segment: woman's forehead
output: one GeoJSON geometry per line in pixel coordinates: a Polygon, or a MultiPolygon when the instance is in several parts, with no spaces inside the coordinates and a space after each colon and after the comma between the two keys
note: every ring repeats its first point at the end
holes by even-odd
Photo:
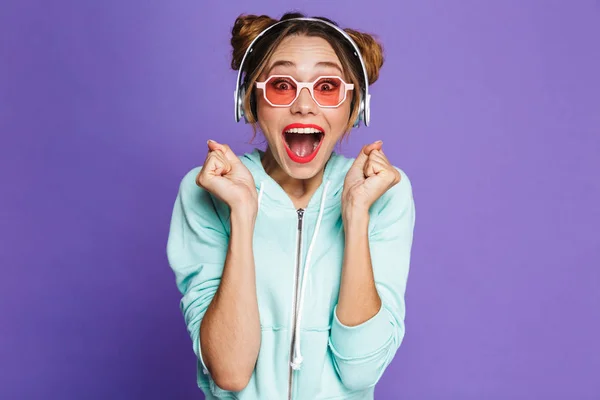
{"type": "Polygon", "coordinates": [[[342,65],[332,46],[324,39],[319,37],[297,36],[291,36],[283,40],[277,47],[272,54],[267,65],[267,71],[275,69],[280,70],[305,70],[309,69],[334,70],[341,74],[343,71],[342,65]]]}
{"type": "Polygon", "coordinates": [[[295,63],[295,62],[288,60],[277,60],[268,66],[265,71],[266,76],[272,73],[287,73],[317,72],[321,71],[326,73],[331,74],[343,76],[344,75],[343,70],[340,64],[336,62],[311,60],[306,60],[306,62],[295,63]]]}

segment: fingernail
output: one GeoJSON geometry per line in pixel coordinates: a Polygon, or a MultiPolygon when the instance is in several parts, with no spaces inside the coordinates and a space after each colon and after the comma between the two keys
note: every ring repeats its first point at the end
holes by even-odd
{"type": "Polygon", "coordinates": [[[215,143],[215,141],[210,139],[208,141],[207,139],[207,144],[213,142],[211,143],[215,143]]]}
{"type": "Polygon", "coordinates": [[[374,143],[378,144],[383,144],[383,141],[381,140],[379,140],[374,143]]]}

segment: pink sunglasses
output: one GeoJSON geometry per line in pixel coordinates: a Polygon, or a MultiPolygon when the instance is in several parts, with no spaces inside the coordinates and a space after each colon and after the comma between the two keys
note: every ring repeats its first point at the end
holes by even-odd
{"type": "Polygon", "coordinates": [[[354,85],[347,83],[338,76],[321,76],[312,82],[299,82],[289,75],[273,75],[263,82],[256,82],[256,88],[262,89],[265,100],[273,107],[287,107],[293,104],[298,97],[303,88],[307,88],[313,99],[320,107],[333,108],[340,106],[346,99],[347,95],[347,91],[354,89],[354,85]]]}

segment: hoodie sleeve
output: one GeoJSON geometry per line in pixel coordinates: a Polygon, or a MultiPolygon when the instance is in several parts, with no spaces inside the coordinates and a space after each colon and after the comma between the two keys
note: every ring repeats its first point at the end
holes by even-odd
{"type": "Polygon", "coordinates": [[[411,251],[415,221],[415,208],[411,184],[406,174],[400,169],[401,181],[385,193],[371,208],[371,218],[369,232],[369,246],[376,287],[382,302],[380,310],[372,318],[357,326],[344,326],[338,319],[334,308],[329,344],[332,351],[335,367],[344,385],[354,391],[375,385],[391,362],[404,337],[405,302],[404,298],[409,269],[411,251]]]}
{"type": "MultiPolygon", "coordinates": [[[[177,288],[181,294],[180,307],[187,329],[192,341],[192,347],[199,361],[202,371],[201,378],[209,374],[202,357],[199,336],[199,330],[202,319],[219,286],[224,265],[228,243],[228,234],[217,212],[211,194],[196,185],[195,180],[200,168],[196,168],[188,173],[181,182],[174,206],[171,220],[167,246],[167,255],[169,264],[175,275],[177,288]]],[[[208,384],[210,380],[206,379],[204,383],[208,384]]]]}

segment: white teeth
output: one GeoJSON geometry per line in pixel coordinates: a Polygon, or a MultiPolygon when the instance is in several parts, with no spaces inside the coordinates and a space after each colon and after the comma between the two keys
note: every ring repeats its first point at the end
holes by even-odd
{"type": "Polygon", "coordinates": [[[323,132],[317,129],[311,128],[291,128],[293,129],[286,130],[286,133],[309,134],[320,133],[324,133],[323,132]]]}

